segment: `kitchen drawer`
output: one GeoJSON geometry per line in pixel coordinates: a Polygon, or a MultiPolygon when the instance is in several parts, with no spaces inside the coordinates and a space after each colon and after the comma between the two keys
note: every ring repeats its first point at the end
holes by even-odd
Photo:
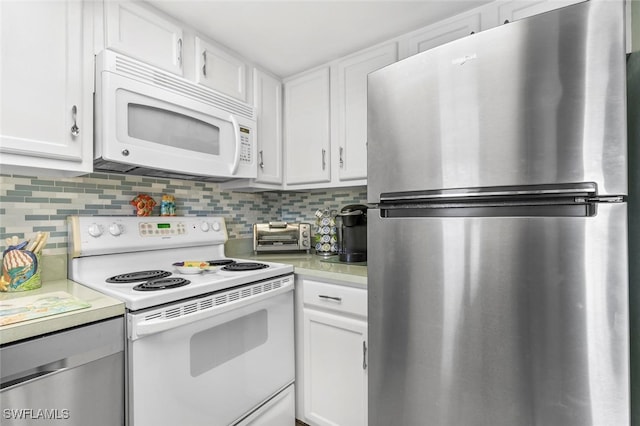
{"type": "Polygon", "coordinates": [[[303,301],[306,306],[311,306],[333,311],[341,312],[366,317],[367,315],[367,294],[366,290],[308,280],[304,280],[303,289],[303,301]]]}

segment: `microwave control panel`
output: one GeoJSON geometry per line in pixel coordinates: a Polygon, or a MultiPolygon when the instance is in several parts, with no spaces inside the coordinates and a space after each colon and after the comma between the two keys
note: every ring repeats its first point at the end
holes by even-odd
{"type": "Polygon", "coordinates": [[[240,163],[252,164],[252,149],[251,130],[248,128],[240,126],[240,163]]]}

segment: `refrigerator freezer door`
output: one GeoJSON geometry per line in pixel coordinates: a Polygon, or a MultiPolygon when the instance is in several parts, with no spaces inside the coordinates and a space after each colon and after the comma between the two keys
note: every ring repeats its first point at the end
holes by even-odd
{"type": "Polygon", "coordinates": [[[627,232],[626,203],[602,205],[593,217],[441,217],[381,218],[379,209],[369,209],[370,240],[391,242],[369,246],[368,277],[369,365],[369,425],[445,426],[458,425],[491,426],[616,426],[629,424],[629,372],[627,232]]]}
{"type": "Polygon", "coordinates": [[[381,194],[412,191],[503,186],[518,186],[594,182],[600,195],[622,195],[627,194],[625,102],[625,64],[623,2],[603,1],[588,1],[481,32],[427,51],[371,73],[368,82],[368,202],[377,203],[381,194]]]}

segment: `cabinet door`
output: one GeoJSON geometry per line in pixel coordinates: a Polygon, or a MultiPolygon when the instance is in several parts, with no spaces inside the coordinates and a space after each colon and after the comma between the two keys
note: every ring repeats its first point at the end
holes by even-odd
{"type": "Polygon", "coordinates": [[[337,139],[338,159],[338,175],[340,181],[359,179],[366,179],[367,175],[367,75],[371,72],[397,61],[398,55],[397,43],[394,42],[359,54],[341,61],[337,64],[338,82],[336,103],[337,109],[338,135],[337,139]]]}
{"type": "Polygon", "coordinates": [[[502,24],[506,21],[510,22],[553,10],[573,4],[579,3],[586,0],[530,0],[526,1],[520,0],[512,0],[498,5],[499,23],[502,24]]]}
{"type": "Polygon", "coordinates": [[[311,309],[304,309],[304,364],[303,369],[304,381],[304,414],[307,421],[315,425],[367,426],[367,322],[311,309]]]}
{"type": "Polygon", "coordinates": [[[16,2],[2,1],[0,5],[0,34],[2,54],[2,70],[0,74],[0,150],[3,166],[33,167],[75,172],[89,172],[92,168],[92,90],[93,58],[91,54],[90,19],[92,4],[78,1],[40,1],[16,2]]]}
{"type": "Polygon", "coordinates": [[[325,67],[308,73],[285,82],[285,132],[286,180],[287,184],[321,183],[330,181],[330,99],[329,68],[325,67]]]}
{"type": "Polygon", "coordinates": [[[477,12],[472,14],[453,18],[445,22],[429,26],[416,32],[410,34],[407,40],[408,44],[408,56],[416,54],[474,33],[480,31],[481,25],[481,13],[477,12]]]}
{"type": "Polygon", "coordinates": [[[242,60],[211,44],[196,36],[196,81],[200,84],[245,102],[247,97],[246,88],[246,74],[247,70],[246,65],[242,60]]]}
{"type": "Polygon", "coordinates": [[[107,47],[179,75],[183,74],[183,36],[181,27],[160,15],[136,3],[125,1],[105,1],[106,31],[106,43],[107,47]]]}
{"type": "Polygon", "coordinates": [[[281,81],[257,69],[254,72],[254,102],[258,118],[257,142],[258,148],[258,173],[256,182],[282,184],[282,135],[281,131],[282,115],[282,86],[281,81]]]}

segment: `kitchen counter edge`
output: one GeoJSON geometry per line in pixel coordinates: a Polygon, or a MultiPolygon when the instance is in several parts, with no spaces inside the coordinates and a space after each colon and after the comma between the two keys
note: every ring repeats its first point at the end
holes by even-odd
{"type": "Polygon", "coordinates": [[[78,298],[91,304],[89,308],[77,310],[16,323],[0,327],[0,345],[11,343],[70,328],[118,316],[124,315],[125,311],[124,303],[67,279],[43,282],[41,289],[22,292],[0,293],[0,301],[29,296],[34,296],[59,291],[64,291],[78,298]]]}

